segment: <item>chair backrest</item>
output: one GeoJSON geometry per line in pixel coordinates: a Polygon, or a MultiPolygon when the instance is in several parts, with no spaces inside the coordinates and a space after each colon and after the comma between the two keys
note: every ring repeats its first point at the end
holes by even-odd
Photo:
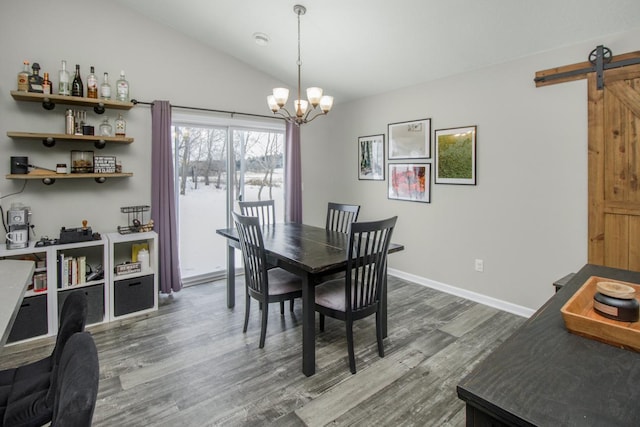
{"type": "Polygon", "coordinates": [[[275,201],[273,200],[259,201],[238,201],[241,213],[241,214],[245,216],[258,217],[261,225],[271,225],[275,224],[275,201]]]}
{"type": "Polygon", "coordinates": [[[346,309],[347,315],[356,312],[361,312],[366,315],[376,311],[384,281],[386,270],[387,253],[397,218],[397,215],[388,219],[368,222],[357,222],[352,224],[349,234],[349,239],[345,289],[346,295],[346,309]]]}
{"type": "Polygon", "coordinates": [[[91,425],[96,402],[99,382],[99,364],[96,345],[92,337],[88,332],[75,333],[70,337],[63,350],[55,381],[55,397],[51,427],[58,427],[71,426],[78,427],[87,427],[91,425]]]}
{"type": "Polygon", "coordinates": [[[349,233],[349,230],[352,223],[357,221],[360,208],[360,205],[338,204],[340,203],[329,202],[328,204],[326,220],[326,229],[345,233],[349,233]]]}
{"type": "Polygon", "coordinates": [[[256,297],[268,295],[268,278],[267,273],[268,267],[260,222],[258,217],[240,215],[235,212],[232,212],[236,228],[238,232],[243,259],[247,289],[252,295],[256,297]]]}
{"type": "Polygon", "coordinates": [[[56,343],[52,355],[52,362],[54,365],[59,363],[63,351],[67,341],[73,334],[84,331],[88,313],[88,304],[87,297],[84,291],[80,290],[76,290],[69,293],[64,301],[59,318],[59,327],[56,339],[56,343]]]}

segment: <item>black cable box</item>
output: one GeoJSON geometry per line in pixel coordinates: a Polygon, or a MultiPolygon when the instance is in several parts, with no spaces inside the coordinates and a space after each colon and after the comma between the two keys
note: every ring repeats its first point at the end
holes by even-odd
{"type": "Polygon", "coordinates": [[[60,231],[60,237],[57,242],[58,244],[73,243],[93,240],[93,235],[91,227],[87,227],[69,228],[62,227],[60,231]]]}

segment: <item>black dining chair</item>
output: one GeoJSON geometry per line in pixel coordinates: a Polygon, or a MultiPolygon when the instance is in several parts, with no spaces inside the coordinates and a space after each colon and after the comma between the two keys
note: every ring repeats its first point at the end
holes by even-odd
{"type": "Polygon", "coordinates": [[[263,349],[265,340],[268,315],[268,304],[276,302],[282,302],[302,297],[302,283],[299,277],[278,267],[269,268],[265,252],[261,225],[258,217],[243,216],[233,212],[234,221],[238,232],[244,265],[246,298],[245,305],[245,319],[243,329],[244,334],[247,330],[251,298],[256,299],[260,304],[262,315],[260,341],[259,347],[263,349]]]}
{"type": "Polygon", "coordinates": [[[240,213],[245,216],[258,217],[261,225],[271,225],[275,224],[275,200],[262,200],[260,201],[239,201],[240,213]]]}
{"type": "Polygon", "coordinates": [[[339,203],[329,202],[327,208],[326,225],[326,229],[344,233],[348,233],[352,223],[357,221],[360,207],[359,205],[342,204],[339,203]]]}
{"type": "Polygon", "coordinates": [[[315,295],[315,309],[320,315],[320,330],[324,331],[325,315],[345,322],[347,339],[350,371],[356,374],[353,333],[353,322],[375,314],[376,318],[376,333],[379,357],[384,357],[381,322],[380,305],[381,296],[384,291],[386,270],[387,254],[391,237],[398,217],[393,217],[388,219],[368,222],[357,222],[352,224],[349,233],[349,239],[347,257],[347,266],[344,278],[335,279],[325,282],[316,288],[315,295]]]}

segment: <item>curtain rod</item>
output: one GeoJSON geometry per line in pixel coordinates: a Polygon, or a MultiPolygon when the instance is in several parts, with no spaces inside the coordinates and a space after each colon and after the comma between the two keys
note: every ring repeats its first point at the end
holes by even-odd
{"type": "MultiPolygon", "coordinates": [[[[176,108],[192,110],[201,111],[220,113],[229,114],[233,118],[234,115],[238,115],[263,118],[271,119],[284,120],[283,118],[279,117],[270,116],[250,113],[237,112],[222,110],[212,109],[197,107],[181,106],[175,105],[171,105],[172,108],[176,108]]],[[[135,105],[139,104],[153,106],[153,102],[148,102],[132,99],[131,102],[135,105]]]]}

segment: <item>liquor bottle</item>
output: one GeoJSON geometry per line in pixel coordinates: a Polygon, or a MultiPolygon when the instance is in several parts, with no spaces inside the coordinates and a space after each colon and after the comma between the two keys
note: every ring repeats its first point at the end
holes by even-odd
{"type": "Polygon", "coordinates": [[[66,61],[62,59],[61,65],[61,69],[59,72],[59,79],[58,94],[61,95],[68,96],[71,94],[70,89],[70,75],[66,68],[66,61]]]}
{"type": "Polygon", "coordinates": [[[49,73],[47,72],[44,73],[43,88],[43,93],[46,94],[52,94],[52,84],[50,80],[49,79],[49,73]]]}
{"type": "Polygon", "coordinates": [[[96,77],[94,73],[95,72],[94,67],[95,66],[91,66],[90,69],[90,73],[87,77],[87,97],[90,98],[94,98],[94,99],[98,98],[98,82],[96,77]]]}
{"type": "Polygon", "coordinates": [[[108,81],[108,73],[104,72],[104,78],[103,82],[100,87],[100,98],[103,99],[107,99],[107,100],[111,99],[111,87],[108,81]]]}
{"type": "Polygon", "coordinates": [[[116,99],[119,101],[129,102],[129,84],[125,77],[124,71],[121,71],[119,80],[117,80],[116,85],[116,99]]]}
{"type": "Polygon", "coordinates": [[[84,95],[84,88],[80,73],[80,68],[79,64],[76,64],[75,69],[75,74],[71,87],[71,95],[74,96],[79,97],[83,97],[84,95]]]}
{"type": "Polygon", "coordinates": [[[126,134],[126,122],[124,118],[123,119],[122,114],[119,114],[118,117],[115,122],[115,135],[118,136],[125,136],[126,134]]]}
{"type": "Polygon", "coordinates": [[[99,127],[99,135],[102,136],[112,136],[112,127],[110,123],[108,118],[105,118],[99,127]]]}
{"type": "Polygon", "coordinates": [[[35,93],[43,93],[43,77],[39,75],[40,67],[38,63],[33,63],[32,66],[33,73],[29,77],[28,81],[29,83],[29,87],[28,91],[35,93]]]}
{"type": "Polygon", "coordinates": [[[28,92],[28,81],[30,74],[29,65],[29,61],[25,60],[23,63],[23,70],[18,73],[18,86],[17,90],[19,91],[28,92]]]}

